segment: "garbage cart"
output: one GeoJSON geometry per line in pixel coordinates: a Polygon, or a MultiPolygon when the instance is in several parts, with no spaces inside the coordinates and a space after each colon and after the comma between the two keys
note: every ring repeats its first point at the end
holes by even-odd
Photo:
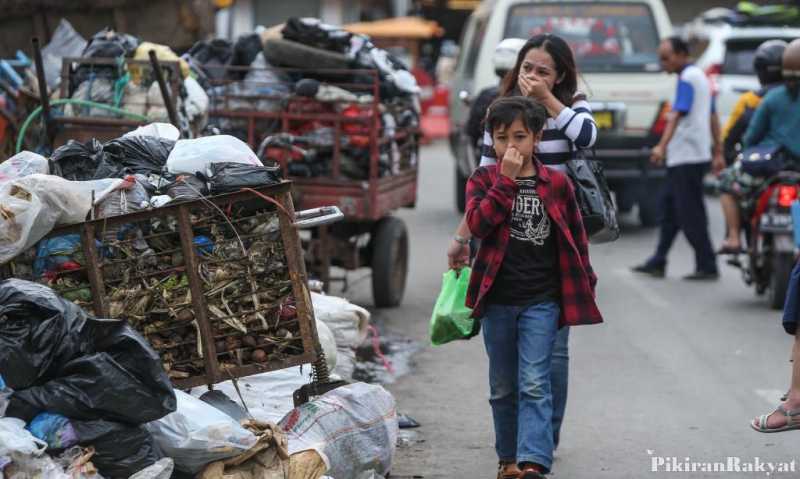
{"type": "Polygon", "coordinates": [[[210,124],[229,134],[235,134],[249,143],[263,161],[280,163],[287,178],[294,182],[295,201],[299,208],[314,208],[325,205],[337,205],[345,216],[345,220],[329,227],[316,228],[304,240],[310,272],[328,285],[333,281],[348,282],[347,272],[363,268],[371,269],[373,297],[376,307],[394,307],[402,302],[408,269],[409,239],[405,222],[393,214],[400,208],[416,206],[419,148],[419,118],[418,99],[412,96],[394,94],[381,83],[378,70],[313,70],[250,66],[246,67],[225,67],[224,73],[209,76],[210,124]],[[345,275],[338,277],[332,276],[331,266],[345,269],[345,275]]]}

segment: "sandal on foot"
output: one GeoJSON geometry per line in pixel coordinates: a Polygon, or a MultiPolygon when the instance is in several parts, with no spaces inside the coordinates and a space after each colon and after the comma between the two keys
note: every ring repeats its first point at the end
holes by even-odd
{"type": "Polygon", "coordinates": [[[757,422],[751,422],[750,425],[755,431],[763,433],[774,433],[800,429],[800,409],[787,411],[782,404],[772,413],[779,412],[783,414],[786,419],[786,423],[784,426],[776,428],[769,428],[767,425],[768,419],[771,414],[758,416],[757,422]]]}

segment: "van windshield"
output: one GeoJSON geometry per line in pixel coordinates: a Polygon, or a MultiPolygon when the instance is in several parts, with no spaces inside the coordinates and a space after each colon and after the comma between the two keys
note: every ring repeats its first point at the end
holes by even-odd
{"type": "Polygon", "coordinates": [[[659,35],[649,5],[635,3],[601,2],[592,3],[524,4],[513,7],[509,13],[504,38],[529,38],[538,34],[549,33],[559,35],[569,43],[575,53],[579,69],[584,73],[599,72],[660,72],[658,55],[659,35]]]}

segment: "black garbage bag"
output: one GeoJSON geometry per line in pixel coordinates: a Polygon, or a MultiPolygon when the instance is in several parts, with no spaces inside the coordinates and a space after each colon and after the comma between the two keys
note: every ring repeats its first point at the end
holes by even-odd
{"type": "MultiPolygon", "coordinates": [[[[94,35],[89,41],[80,56],[84,58],[107,58],[132,57],[140,42],[138,38],[131,35],[116,32],[106,27],[94,35]]],[[[74,93],[74,87],[92,78],[117,79],[123,74],[116,65],[98,65],[82,64],[73,72],[70,83],[73,87],[73,91],[69,92],[70,97],[74,93]]]]}
{"type": "Polygon", "coordinates": [[[95,453],[92,457],[92,463],[96,466],[103,477],[112,479],[121,478],[127,478],[139,471],[153,464],[163,457],[156,445],[151,434],[142,426],[135,426],[102,420],[96,421],[84,421],[72,420],[71,423],[78,437],[79,444],[84,447],[94,446],[95,453]]]}
{"type": "Polygon", "coordinates": [[[131,35],[117,32],[109,28],[105,28],[92,36],[85,48],[81,56],[85,58],[115,58],[121,56],[129,57],[133,55],[140,43],[139,39],[131,35]]]}
{"type": "MultiPolygon", "coordinates": [[[[231,65],[247,67],[252,65],[259,53],[263,53],[263,49],[260,35],[253,33],[240,36],[237,40],[233,48],[233,55],[231,61],[231,65]]],[[[242,74],[239,79],[244,78],[245,72],[238,72],[242,74]]]]}
{"type": "Polygon", "coordinates": [[[211,175],[208,179],[210,193],[214,195],[238,191],[242,188],[248,188],[260,187],[275,184],[281,181],[281,174],[280,167],[255,166],[238,163],[212,163],[210,167],[211,175]]]}
{"type": "Polygon", "coordinates": [[[160,358],[143,337],[124,321],[93,318],[78,306],[61,298],[52,289],[40,284],[17,279],[0,281],[0,374],[14,391],[7,412],[27,421],[31,412],[49,411],[80,420],[110,420],[139,425],[157,419],[176,410],[176,400],[169,378],[162,368],[160,358]]]}
{"type": "Polygon", "coordinates": [[[105,144],[103,150],[111,162],[118,167],[134,174],[159,174],[163,169],[175,143],[171,140],[149,136],[137,136],[120,137],[105,144]]]}
{"type": "Polygon", "coordinates": [[[339,27],[325,24],[314,18],[301,18],[293,17],[288,20],[281,32],[284,39],[294,41],[309,46],[340,53],[348,53],[351,47],[351,40],[352,34],[339,27]]]}
{"type": "Polygon", "coordinates": [[[95,139],[90,139],[85,143],[81,143],[75,140],[70,140],[64,145],[56,149],[51,156],[51,163],[53,174],[69,180],[80,181],[108,178],[122,178],[126,173],[123,168],[110,162],[103,150],[103,146],[95,139]]]}
{"type": "Polygon", "coordinates": [[[193,62],[199,66],[210,80],[218,80],[226,78],[227,73],[225,67],[230,66],[234,53],[234,48],[230,41],[223,39],[215,39],[208,41],[202,41],[198,42],[189,50],[188,55],[192,58],[193,62]]]}

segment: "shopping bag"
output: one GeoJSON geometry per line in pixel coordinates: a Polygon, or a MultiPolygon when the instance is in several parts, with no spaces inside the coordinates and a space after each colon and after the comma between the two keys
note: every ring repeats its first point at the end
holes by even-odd
{"type": "Polygon", "coordinates": [[[431,319],[430,328],[431,341],[433,345],[441,345],[459,339],[467,339],[473,336],[475,320],[471,318],[472,310],[465,305],[471,270],[464,267],[459,273],[451,269],[443,275],[442,288],[435,305],[431,319]]]}

